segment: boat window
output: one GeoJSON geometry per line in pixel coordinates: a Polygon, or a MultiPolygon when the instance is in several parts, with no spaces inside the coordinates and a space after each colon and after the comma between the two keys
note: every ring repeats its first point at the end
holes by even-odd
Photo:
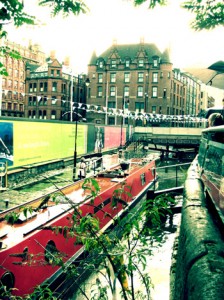
{"type": "Polygon", "coordinates": [[[59,252],[58,251],[56,247],[56,245],[54,241],[50,240],[47,244],[45,250],[45,259],[50,265],[54,260],[55,255],[59,252]]]}
{"type": "Polygon", "coordinates": [[[102,209],[111,202],[111,199],[109,198],[107,199],[103,202],[99,204],[99,205],[94,208],[94,213],[96,213],[102,209]]]}
{"type": "Polygon", "coordinates": [[[15,282],[15,278],[13,274],[14,273],[9,272],[5,272],[2,276],[0,282],[1,280],[1,284],[6,287],[7,291],[8,290],[12,288],[14,288],[15,282]]]}
{"type": "Polygon", "coordinates": [[[209,145],[209,147],[206,153],[206,157],[204,165],[204,169],[208,172],[212,172],[218,175],[222,175],[222,162],[223,150],[212,145],[209,145]]]}
{"type": "Polygon", "coordinates": [[[141,182],[142,186],[145,185],[146,181],[145,173],[144,173],[142,174],[141,175],[141,182]]]}

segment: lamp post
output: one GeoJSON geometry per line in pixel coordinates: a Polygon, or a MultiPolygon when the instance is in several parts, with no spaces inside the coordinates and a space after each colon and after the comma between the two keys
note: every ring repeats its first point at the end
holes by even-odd
{"type": "Polygon", "coordinates": [[[128,106],[129,102],[129,99],[126,100],[125,97],[125,95],[122,100],[122,108],[123,112],[121,120],[121,127],[120,142],[120,148],[122,148],[122,142],[123,130],[124,116],[125,106],[126,102],[128,106]]]}
{"type": "MultiPolygon", "coordinates": [[[[78,106],[80,93],[79,95],[79,89],[80,79],[81,79],[79,75],[78,76],[78,85],[77,96],[77,100],[78,100],[75,107],[75,138],[74,153],[74,157],[73,174],[73,180],[74,182],[78,180],[76,177],[76,173],[77,159],[77,142],[78,124],[78,119],[80,115],[78,113],[78,106]]],[[[88,89],[90,82],[88,78],[85,81],[85,85],[88,89]]],[[[86,99],[87,97],[87,92],[86,94],[86,99]]]]}

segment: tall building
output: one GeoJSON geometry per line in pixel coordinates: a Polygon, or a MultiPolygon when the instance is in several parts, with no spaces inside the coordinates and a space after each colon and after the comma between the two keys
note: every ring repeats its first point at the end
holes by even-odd
{"type": "Polygon", "coordinates": [[[77,76],[73,75],[71,65],[70,67],[68,58],[66,58],[64,63],[60,63],[55,56],[54,50],[52,51],[50,56],[43,65],[27,64],[26,73],[26,89],[25,112],[25,117],[33,119],[64,120],[73,121],[77,119],[81,119],[85,117],[86,110],[80,109],[83,114],[79,114],[79,108],[82,108],[82,105],[85,105],[86,91],[84,82],[86,77],[78,75],[77,76]]]}
{"type": "Polygon", "coordinates": [[[200,112],[201,92],[201,82],[191,74],[186,72],[182,72],[178,69],[174,69],[173,72],[173,86],[171,98],[173,104],[173,108],[171,112],[174,115],[192,115],[196,116],[200,112]]]}
{"type": "Polygon", "coordinates": [[[2,83],[1,108],[0,106],[2,116],[24,117],[25,101],[25,70],[27,62],[38,63],[42,63],[45,59],[45,54],[43,53],[38,45],[34,45],[30,43],[28,47],[25,47],[15,43],[8,41],[6,41],[4,45],[6,48],[6,53],[3,59],[3,64],[5,67],[8,74],[7,76],[2,76],[2,83]],[[13,58],[8,54],[13,50],[19,53],[22,59],[13,58]]]}
{"type": "Polygon", "coordinates": [[[158,114],[167,114],[170,110],[170,100],[172,76],[172,64],[169,57],[169,51],[165,50],[162,54],[154,44],[145,44],[142,40],[139,44],[117,45],[116,42],[98,57],[94,52],[88,67],[88,76],[90,80],[90,84],[87,97],[87,102],[90,108],[87,115],[88,121],[100,124],[118,125],[122,122],[130,122],[135,125],[143,125],[148,120],[143,117],[145,113],[158,114]],[[91,108],[95,106],[95,110],[91,108]]]}

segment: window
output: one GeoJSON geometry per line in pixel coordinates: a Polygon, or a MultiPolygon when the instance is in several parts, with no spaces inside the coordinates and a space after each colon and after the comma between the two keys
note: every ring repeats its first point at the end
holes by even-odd
{"type": "Polygon", "coordinates": [[[29,85],[29,92],[33,92],[33,86],[31,82],[29,85]]]}
{"type": "Polygon", "coordinates": [[[114,102],[110,101],[108,103],[108,108],[116,108],[116,103],[113,101],[114,102]]]}
{"type": "Polygon", "coordinates": [[[35,97],[33,97],[33,105],[36,106],[37,104],[37,98],[35,97]]]}
{"type": "Polygon", "coordinates": [[[115,97],[116,95],[116,87],[115,86],[111,86],[110,89],[110,95],[111,97],[115,97]]]}
{"type": "Polygon", "coordinates": [[[153,67],[158,67],[158,60],[159,59],[155,58],[153,60],[153,67]]]}
{"type": "Polygon", "coordinates": [[[130,60],[126,60],[125,63],[125,67],[128,68],[130,67],[130,60]]]}
{"type": "Polygon", "coordinates": [[[143,59],[139,59],[138,64],[139,67],[143,67],[144,65],[144,60],[143,59]]]}
{"type": "Polygon", "coordinates": [[[48,97],[44,96],[44,103],[42,104],[47,105],[47,98],[48,97]]]}
{"type": "Polygon", "coordinates": [[[57,77],[60,77],[60,70],[57,70],[57,77]]]}
{"type": "Polygon", "coordinates": [[[14,106],[14,110],[17,111],[18,109],[18,105],[19,104],[15,103],[12,105],[14,106]]]}
{"type": "Polygon", "coordinates": [[[36,92],[37,90],[37,83],[33,83],[33,91],[36,92]]]}
{"type": "Polygon", "coordinates": [[[52,86],[52,90],[53,92],[57,92],[57,82],[53,82],[52,86]]]}
{"type": "Polygon", "coordinates": [[[155,114],[156,112],[156,106],[152,106],[152,113],[155,114]]]}
{"type": "Polygon", "coordinates": [[[142,72],[138,72],[138,82],[143,82],[144,80],[144,73],[142,72]]]}
{"type": "Polygon", "coordinates": [[[17,89],[18,89],[18,81],[14,81],[14,88],[17,89]]]}
{"type": "Polygon", "coordinates": [[[153,83],[158,83],[158,73],[157,72],[155,73],[154,71],[153,76],[153,83]]]}
{"type": "Polygon", "coordinates": [[[51,100],[53,101],[51,101],[53,106],[54,105],[55,105],[57,101],[56,97],[54,95],[51,100]]]}
{"type": "Polygon", "coordinates": [[[20,82],[19,86],[20,84],[20,91],[23,91],[24,87],[24,83],[22,82],[20,82]]]}
{"type": "Polygon", "coordinates": [[[28,99],[28,105],[31,106],[32,104],[32,97],[29,96],[28,99]]]}
{"type": "Polygon", "coordinates": [[[51,119],[56,119],[56,111],[54,110],[52,110],[51,115],[51,119]]]}
{"type": "Polygon", "coordinates": [[[116,60],[112,59],[111,62],[111,68],[116,68],[116,60]]]}
{"type": "Polygon", "coordinates": [[[19,104],[19,111],[21,111],[22,113],[23,109],[23,104],[19,104]]]}
{"type": "Polygon", "coordinates": [[[129,83],[130,81],[130,73],[124,73],[124,81],[125,83],[129,83]]]}
{"type": "Polygon", "coordinates": [[[46,82],[44,82],[44,92],[47,92],[48,88],[48,83],[46,82]]]}
{"type": "Polygon", "coordinates": [[[163,72],[161,70],[160,74],[160,78],[163,78],[163,72]]]}
{"type": "Polygon", "coordinates": [[[44,90],[44,85],[41,81],[40,86],[40,91],[43,92],[44,90]]]}
{"type": "Polygon", "coordinates": [[[100,73],[98,75],[98,83],[102,83],[103,81],[103,75],[104,74],[100,73]]]}
{"type": "Polygon", "coordinates": [[[51,70],[51,76],[54,76],[54,70],[51,70]]]}
{"type": "Polygon", "coordinates": [[[98,97],[102,97],[102,86],[98,86],[97,89],[97,95],[98,97]]]}
{"type": "Polygon", "coordinates": [[[144,112],[144,103],[142,102],[136,102],[135,105],[135,111],[138,112],[144,112]]]}
{"type": "Polygon", "coordinates": [[[115,83],[116,81],[116,73],[111,73],[110,76],[110,81],[111,83],[115,83]]]}
{"type": "Polygon", "coordinates": [[[163,90],[163,98],[166,98],[167,96],[167,89],[165,87],[163,90]]]}
{"type": "Polygon", "coordinates": [[[42,114],[44,120],[48,119],[47,118],[47,113],[45,109],[42,114]]]}
{"type": "Polygon", "coordinates": [[[129,97],[129,88],[130,87],[126,86],[124,88],[124,97],[129,97]]]}
{"type": "Polygon", "coordinates": [[[19,75],[17,68],[15,71],[14,69],[14,74],[15,78],[18,78],[18,73],[19,75]]]}
{"type": "Polygon", "coordinates": [[[142,86],[138,86],[137,91],[137,97],[143,97],[143,87],[142,86]]]}
{"type": "Polygon", "coordinates": [[[157,97],[158,93],[158,88],[156,87],[152,87],[152,97],[155,97],[153,98],[157,97]]]}
{"type": "Polygon", "coordinates": [[[99,68],[103,68],[103,64],[104,65],[102,60],[101,62],[100,60],[99,64],[99,68]]]}
{"type": "Polygon", "coordinates": [[[39,119],[43,119],[43,114],[41,110],[39,112],[39,119]]]}
{"type": "Polygon", "coordinates": [[[115,118],[113,117],[108,117],[108,125],[115,125],[115,118]]]}
{"type": "Polygon", "coordinates": [[[12,76],[12,68],[9,68],[8,71],[9,76],[12,76]]]}

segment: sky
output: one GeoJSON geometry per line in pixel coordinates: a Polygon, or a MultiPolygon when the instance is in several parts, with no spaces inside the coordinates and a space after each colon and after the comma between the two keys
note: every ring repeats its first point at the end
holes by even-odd
{"type": "Polygon", "coordinates": [[[69,56],[75,73],[87,72],[87,66],[94,51],[99,55],[112,45],[114,40],[119,44],[138,44],[143,37],[145,43],[154,43],[163,52],[166,48],[170,49],[170,56],[174,67],[182,69],[192,67],[207,67],[216,61],[220,60],[224,60],[224,27],[219,27],[213,30],[196,32],[190,27],[190,23],[194,20],[194,14],[180,8],[181,0],[171,0],[167,6],[149,10],[147,3],[141,6],[136,8],[131,0],[85,0],[90,9],[89,14],[77,16],[51,18],[49,8],[44,8],[38,7],[36,0],[25,0],[25,11],[30,14],[34,15],[42,21],[45,25],[39,26],[24,26],[16,30],[10,25],[5,28],[9,33],[8,38],[13,41],[23,44],[27,44],[30,38],[35,43],[40,44],[44,52],[49,54],[51,50],[55,50],[57,57],[61,63],[67,55],[69,56]]]}

